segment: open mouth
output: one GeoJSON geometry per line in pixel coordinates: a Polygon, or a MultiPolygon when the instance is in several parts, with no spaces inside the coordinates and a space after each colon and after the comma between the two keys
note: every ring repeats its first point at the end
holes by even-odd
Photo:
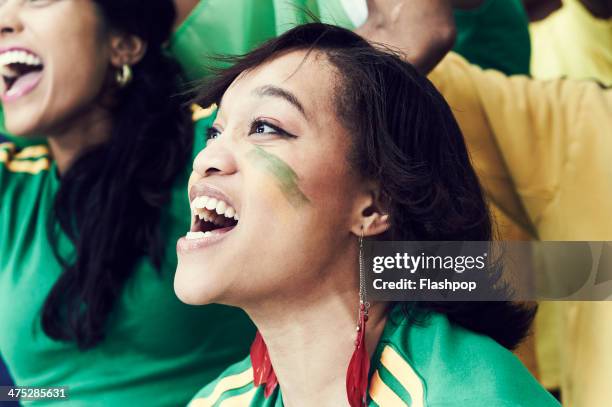
{"type": "Polygon", "coordinates": [[[0,69],[4,82],[4,89],[2,93],[3,99],[20,97],[31,91],[38,83],[42,77],[44,65],[40,57],[30,51],[23,49],[12,49],[0,53],[0,69]]]}
{"type": "Polygon", "coordinates": [[[192,240],[205,238],[229,232],[238,224],[239,218],[238,214],[235,209],[226,202],[220,199],[203,195],[195,198],[191,203],[192,212],[194,216],[194,220],[191,229],[186,236],[186,240],[192,240]]]}

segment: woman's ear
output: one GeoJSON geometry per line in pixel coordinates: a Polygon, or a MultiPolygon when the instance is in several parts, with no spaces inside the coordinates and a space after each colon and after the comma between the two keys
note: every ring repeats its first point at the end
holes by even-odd
{"type": "Polygon", "coordinates": [[[387,208],[389,204],[382,199],[382,195],[377,187],[372,187],[357,200],[353,224],[351,231],[358,236],[375,236],[386,232],[391,227],[390,218],[387,208]]]}
{"type": "Polygon", "coordinates": [[[147,46],[146,42],[139,37],[134,35],[129,35],[118,33],[112,35],[110,44],[111,50],[110,54],[111,58],[110,61],[113,66],[119,68],[125,65],[133,65],[139,62],[144,56],[147,46]]]}

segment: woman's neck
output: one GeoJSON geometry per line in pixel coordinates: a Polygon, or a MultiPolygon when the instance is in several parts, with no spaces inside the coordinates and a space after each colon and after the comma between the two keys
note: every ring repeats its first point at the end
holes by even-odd
{"type": "MultiPolygon", "coordinates": [[[[356,330],[359,304],[357,277],[344,290],[339,290],[339,284],[319,285],[313,289],[311,293],[303,293],[297,301],[286,301],[271,305],[267,304],[264,309],[251,309],[247,311],[257,326],[267,346],[274,370],[281,388],[284,405],[288,407],[311,406],[335,406],[348,405],[346,389],[346,373],[352,355],[355,349],[356,330]]],[[[386,321],[386,303],[373,303],[370,309],[366,330],[366,346],[369,354],[373,355],[386,321]]],[[[351,271],[352,275],[357,275],[356,268],[351,271]]]]}
{"type": "Polygon", "coordinates": [[[110,138],[111,130],[111,119],[109,111],[100,107],[89,110],[89,112],[82,114],[80,119],[59,127],[47,136],[50,150],[55,161],[60,174],[65,173],[79,155],[84,151],[96,145],[101,144],[110,138]]]}

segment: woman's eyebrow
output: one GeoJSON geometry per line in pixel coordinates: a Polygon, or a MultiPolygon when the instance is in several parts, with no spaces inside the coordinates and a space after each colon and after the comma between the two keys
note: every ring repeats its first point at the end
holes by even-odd
{"type": "Polygon", "coordinates": [[[271,85],[264,85],[253,90],[252,94],[253,93],[260,97],[265,96],[269,96],[274,97],[281,98],[285,100],[291,104],[301,112],[304,117],[307,117],[305,110],[303,106],[295,95],[289,91],[282,88],[271,85]]]}

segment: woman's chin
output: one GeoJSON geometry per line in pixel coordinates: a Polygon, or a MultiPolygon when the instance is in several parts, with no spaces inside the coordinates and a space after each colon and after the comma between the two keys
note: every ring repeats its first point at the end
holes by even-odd
{"type": "Polygon", "coordinates": [[[35,115],[24,110],[27,109],[22,109],[18,112],[9,112],[5,108],[4,113],[5,120],[4,125],[7,132],[13,136],[26,140],[26,139],[30,139],[34,140],[40,138],[44,132],[42,128],[35,118],[35,115]]]}
{"type": "Polygon", "coordinates": [[[212,293],[206,291],[198,288],[200,287],[189,282],[182,281],[180,277],[175,277],[174,284],[174,290],[176,295],[180,301],[186,304],[193,305],[204,305],[209,304],[215,302],[212,293]]]}
{"type": "Polygon", "coordinates": [[[203,305],[218,302],[220,289],[219,283],[223,277],[219,275],[213,278],[213,273],[207,273],[205,267],[201,265],[196,267],[183,264],[179,258],[177,269],[174,280],[174,291],[178,298],[184,303],[192,305],[203,305]]]}
{"type": "Polygon", "coordinates": [[[32,128],[31,123],[23,123],[20,121],[10,120],[6,119],[5,123],[5,127],[8,133],[14,136],[24,140],[30,138],[35,138],[32,135],[34,131],[32,128]]]}

